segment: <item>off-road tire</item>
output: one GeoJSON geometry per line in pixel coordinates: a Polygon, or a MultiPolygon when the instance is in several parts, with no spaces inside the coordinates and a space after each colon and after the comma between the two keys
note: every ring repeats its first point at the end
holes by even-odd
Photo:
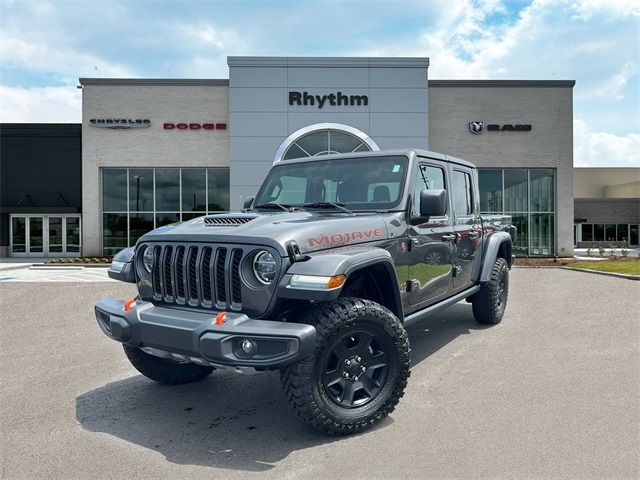
{"type": "Polygon", "coordinates": [[[125,345],[123,345],[124,350],[127,357],[133,366],[143,375],[150,379],[164,384],[173,385],[177,385],[195,382],[201,380],[213,372],[213,367],[202,366],[192,363],[178,363],[151,355],[144,352],[138,348],[125,345]]]}
{"type": "Polygon", "coordinates": [[[485,324],[496,324],[500,323],[504,315],[508,298],[509,280],[509,269],[506,260],[502,258],[497,258],[493,265],[489,281],[483,284],[480,290],[472,298],[472,308],[474,317],[478,323],[485,324]]]}
{"type": "Polygon", "coordinates": [[[399,319],[388,309],[372,301],[356,298],[344,297],[332,302],[323,303],[313,307],[304,314],[300,321],[315,326],[317,334],[314,354],[281,370],[281,381],[289,402],[306,423],[327,434],[334,435],[346,435],[362,431],[371,427],[379,422],[392,412],[404,393],[410,373],[410,348],[407,333],[399,319]],[[388,358],[389,362],[386,380],[376,396],[372,396],[371,400],[362,406],[344,407],[338,405],[326,394],[326,388],[322,384],[323,368],[321,359],[333,343],[352,332],[370,330],[389,350],[388,358]]]}

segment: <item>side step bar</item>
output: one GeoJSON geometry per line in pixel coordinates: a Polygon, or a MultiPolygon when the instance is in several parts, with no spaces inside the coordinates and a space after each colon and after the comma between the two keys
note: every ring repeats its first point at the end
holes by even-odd
{"type": "Polygon", "coordinates": [[[405,327],[409,326],[424,319],[429,317],[432,314],[450,306],[476,293],[481,287],[480,285],[476,285],[455,295],[443,301],[430,306],[424,309],[409,315],[405,317],[404,324],[405,327]]]}

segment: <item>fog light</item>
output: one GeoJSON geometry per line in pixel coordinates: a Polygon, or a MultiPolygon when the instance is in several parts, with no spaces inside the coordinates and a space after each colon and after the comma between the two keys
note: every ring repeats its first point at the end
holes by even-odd
{"type": "Polygon", "coordinates": [[[247,339],[243,339],[241,343],[241,348],[244,353],[248,356],[252,356],[256,353],[257,349],[256,343],[252,341],[247,339]]]}

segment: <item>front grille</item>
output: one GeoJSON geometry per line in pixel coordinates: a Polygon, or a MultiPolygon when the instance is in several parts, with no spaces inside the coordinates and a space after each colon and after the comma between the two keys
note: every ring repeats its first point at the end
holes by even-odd
{"type": "Polygon", "coordinates": [[[154,300],[181,305],[208,308],[241,310],[242,306],[242,286],[240,272],[244,251],[239,248],[228,248],[224,246],[176,245],[153,245],[154,257],[154,264],[151,277],[154,300]]]}

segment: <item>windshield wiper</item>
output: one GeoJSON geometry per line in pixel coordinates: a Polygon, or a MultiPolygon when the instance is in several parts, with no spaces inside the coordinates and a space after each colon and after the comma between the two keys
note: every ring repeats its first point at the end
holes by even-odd
{"type": "Polygon", "coordinates": [[[272,202],[269,203],[261,204],[253,206],[254,211],[256,209],[279,209],[283,211],[289,212],[292,207],[291,206],[291,205],[272,202]]]}
{"type": "Polygon", "coordinates": [[[321,208],[319,209],[327,208],[331,208],[336,209],[348,214],[354,214],[354,212],[344,207],[346,205],[343,203],[338,203],[322,201],[323,202],[317,202],[304,204],[303,207],[308,208],[321,208]]]}

